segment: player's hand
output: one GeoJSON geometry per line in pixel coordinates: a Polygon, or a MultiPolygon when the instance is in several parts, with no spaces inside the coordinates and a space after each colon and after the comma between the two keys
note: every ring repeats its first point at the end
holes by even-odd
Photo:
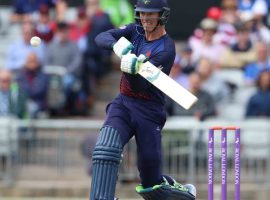
{"type": "Polygon", "coordinates": [[[113,46],[113,50],[118,57],[122,58],[122,56],[127,54],[131,52],[131,51],[134,47],[131,42],[126,39],[125,37],[121,37],[113,46]]]}
{"type": "Polygon", "coordinates": [[[126,54],[128,55],[123,55],[121,61],[121,65],[120,67],[121,71],[131,74],[137,74],[139,70],[139,66],[141,63],[138,59],[136,55],[134,54],[126,54]]]}

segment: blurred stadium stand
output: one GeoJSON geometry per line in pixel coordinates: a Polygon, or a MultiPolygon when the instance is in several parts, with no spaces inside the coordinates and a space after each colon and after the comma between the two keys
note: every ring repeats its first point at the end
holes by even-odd
{"type": "MultiPolygon", "coordinates": [[[[170,34],[174,39],[180,40],[187,39],[199,23],[202,18],[204,17],[207,10],[210,6],[213,6],[220,5],[221,0],[207,0],[199,2],[196,0],[192,0],[186,1],[183,3],[182,1],[172,0],[168,0],[168,2],[171,8],[177,8],[177,11],[176,9],[172,9],[170,20],[167,26],[167,29],[170,34]],[[178,20],[173,20],[176,19],[178,20]]],[[[84,1],[82,0],[68,0],[68,5],[71,7],[82,5],[84,1]]],[[[1,0],[0,5],[10,5],[11,1],[7,0],[1,0]]],[[[136,0],[130,0],[130,1],[134,6],[136,1],[136,0]]]]}
{"type": "Polygon", "coordinates": [[[20,36],[20,28],[18,25],[14,25],[10,26],[8,23],[10,14],[12,11],[12,10],[10,7],[0,6],[0,17],[2,24],[1,22],[0,33],[0,44],[1,42],[0,49],[0,67],[3,67],[5,63],[6,53],[7,55],[7,50],[12,42],[20,36]]]}

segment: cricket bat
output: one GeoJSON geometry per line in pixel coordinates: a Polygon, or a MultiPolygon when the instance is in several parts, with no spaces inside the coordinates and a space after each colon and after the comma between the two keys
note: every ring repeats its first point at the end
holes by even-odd
{"type": "Polygon", "coordinates": [[[142,64],[141,63],[140,68],[138,73],[152,84],[155,86],[165,94],[168,96],[185,109],[187,110],[198,100],[197,97],[190,92],[171,78],[163,72],[158,68],[148,61],[142,64]]]}
{"type": "MultiPolygon", "coordinates": [[[[140,68],[138,73],[152,84],[155,86],[181,106],[185,109],[187,110],[198,100],[196,96],[195,96],[190,92],[175,81],[163,72],[158,68],[148,61],[140,64],[140,68]]],[[[127,46],[131,45],[130,41],[128,41],[125,37],[121,37],[117,42],[115,45],[116,47],[121,49],[121,46],[127,46]]],[[[119,56],[118,52],[115,54],[119,56]]]]}

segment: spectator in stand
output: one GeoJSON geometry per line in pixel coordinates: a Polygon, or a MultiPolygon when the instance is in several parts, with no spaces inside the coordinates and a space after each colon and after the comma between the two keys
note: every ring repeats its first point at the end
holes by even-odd
{"type": "Polygon", "coordinates": [[[240,18],[245,25],[248,29],[250,33],[251,40],[253,43],[262,41],[268,44],[270,44],[270,31],[268,28],[260,18],[256,17],[257,15],[253,13],[249,12],[244,12],[240,13],[240,18]]]}
{"type": "MultiPolygon", "coordinates": [[[[221,4],[221,7],[214,6],[209,8],[206,13],[206,17],[213,20],[217,23],[217,31],[213,37],[214,43],[216,43],[221,44],[226,46],[230,45],[234,43],[236,39],[236,31],[234,25],[239,19],[238,15],[237,14],[237,2],[234,0],[223,0],[221,4]]],[[[195,37],[200,38],[201,38],[203,34],[202,30],[198,28],[198,29],[195,30],[194,35],[195,37]]]]}
{"type": "Polygon", "coordinates": [[[189,77],[189,89],[192,93],[198,97],[198,101],[188,110],[186,110],[178,105],[177,103],[173,102],[172,105],[172,115],[189,116],[193,116],[200,120],[204,120],[208,117],[217,115],[216,114],[216,107],[215,102],[212,96],[207,92],[202,89],[202,81],[200,76],[197,72],[193,72],[189,77]]]}
{"type": "Polygon", "coordinates": [[[43,62],[44,58],[44,45],[42,42],[40,46],[34,47],[30,45],[30,40],[33,35],[34,37],[34,29],[33,25],[31,21],[25,21],[21,26],[21,38],[16,41],[13,42],[10,47],[7,54],[6,67],[10,70],[14,71],[15,74],[24,64],[26,60],[27,55],[32,51],[36,52],[38,56],[40,61],[43,62]]]}
{"type": "Polygon", "coordinates": [[[70,40],[75,42],[77,43],[79,48],[82,52],[85,51],[86,47],[86,35],[89,31],[90,26],[90,22],[88,17],[86,13],[86,9],[84,6],[77,8],[77,17],[75,21],[70,23],[70,27],[69,36],[70,40]]]}
{"type": "Polygon", "coordinates": [[[267,17],[268,13],[269,1],[268,2],[264,0],[238,0],[238,10],[240,17],[247,25],[251,34],[251,38],[253,42],[261,41],[265,42],[269,44],[270,44],[270,32],[267,26],[266,25],[267,17]]]}
{"type": "Polygon", "coordinates": [[[27,109],[27,98],[26,94],[22,91],[21,87],[14,81],[13,80],[12,72],[8,70],[4,69],[1,69],[0,72],[0,116],[3,117],[9,116],[19,118],[25,118],[28,116],[27,109]]]}
{"type": "Polygon", "coordinates": [[[54,4],[55,10],[55,20],[58,22],[64,21],[65,20],[66,12],[68,8],[67,0],[51,0],[55,2],[54,4]]]}
{"type": "Polygon", "coordinates": [[[244,23],[240,22],[236,24],[237,34],[237,39],[236,43],[226,49],[221,56],[220,63],[221,67],[226,68],[237,68],[241,69],[246,65],[251,62],[255,61],[256,57],[255,49],[250,37],[250,33],[248,29],[245,25],[244,23]]]}
{"type": "Polygon", "coordinates": [[[100,33],[113,28],[110,18],[108,14],[101,10],[99,0],[86,0],[86,5],[87,15],[90,21],[90,29],[86,36],[86,49],[83,54],[83,62],[82,67],[83,73],[82,71],[83,90],[87,96],[88,107],[92,107],[93,103],[94,96],[93,96],[96,85],[101,78],[110,71],[111,67],[111,51],[98,47],[95,42],[95,37],[100,33]]]}
{"type": "Polygon", "coordinates": [[[238,11],[238,4],[237,0],[222,0],[221,4],[222,14],[222,20],[223,20],[233,25],[239,20],[238,11]]]}
{"type": "Polygon", "coordinates": [[[238,0],[238,11],[241,13],[246,12],[257,13],[255,14],[260,15],[261,21],[267,15],[268,11],[268,6],[266,1],[264,0],[238,0]]]}
{"type": "Polygon", "coordinates": [[[46,113],[47,105],[47,97],[48,79],[47,75],[45,75],[42,71],[42,66],[35,52],[32,52],[27,55],[27,58],[24,66],[18,74],[17,80],[19,85],[26,94],[27,94],[28,98],[28,108],[29,114],[31,118],[35,118],[40,117],[45,111],[46,113]]]}
{"type": "Polygon", "coordinates": [[[270,72],[269,70],[265,70],[260,73],[256,80],[256,84],[257,90],[254,95],[251,96],[248,102],[246,109],[246,117],[270,117],[270,103],[269,105],[270,99],[270,72]]]}
{"type": "Polygon", "coordinates": [[[105,11],[109,14],[111,21],[115,27],[119,27],[133,22],[134,21],[134,17],[133,8],[128,0],[101,0],[100,3],[101,9],[105,11]]]}
{"type": "Polygon", "coordinates": [[[33,20],[34,17],[33,17],[38,11],[41,5],[45,5],[49,7],[55,7],[56,14],[56,18],[58,21],[64,19],[64,14],[66,10],[67,5],[65,0],[13,0],[13,9],[14,9],[10,20],[15,23],[19,22],[19,23],[24,21],[27,20],[33,20]]]}
{"type": "Polygon", "coordinates": [[[214,43],[214,36],[217,30],[218,25],[217,22],[212,19],[208,18],[204,18],[200,23],[200,27],[202,31],[202,37],[200,38],[195,37],[191,37],[189,41],[189,44],[192,50],[192,62],[196,63],[203,57],[210,59],[214,64],[217,68],[219,65],[219,59],[220,53],[221,55],[224,50],[224,48],[222,44],[214,43]]]}
{"type": "Polygon", "coordinates": [[[183,73],[188,75],[194,71],[195,71],[196,65],[192,60],[192,50],[190,46],[189,45],[185,45],[180,51],[180,53],[179,64],[181,68],[183,73]]]}
{"type": "Polygon", "coordinates": [[[97,35],[102,32],[110,29],[114,27],[113,26],[111,22],[108,14],[101,10],[100,5],[100,1],[98,0],[87,0],[86,4],[87,8],[88,17],[90,18],[90,23],[91,25],[90,30],[86,36],[87,40],[87,46],[84,57],[84,61],[85,67],[90,71],[87,71],[91,74],[95,74],[93,75],[98,79],[100,78],[109,71],[110,67],[110,63],[111,51],[101,49],[95,44],[94,40],[97,35]]]}
{"type": "Polygon", "coordinates": [[[231,97],[230,96],[230,91],[228,86],[218,75],[218,70],[215,70],[213,65],[211,61],[209,59],[203,58],[199,61],[199,62],[196,69],[197,73],[200,75],[202,82],[202,89],[212,95],[217,106],[217,108],[222,106],[224,103],[228,102],[231,97]]]}
{"type": "Polygon", "coordinates": [[[39,9],[38,21],[37,22],[34,29],[34,35],[40,37],[44,42],[49,43],[53,38],[54,33],[53,26],[54,26],[51,20],[48,6],[46,5],[41,5],[39,9]]]}
{"type": "Polygon", "coordinates": [[[215,34],[214,39],[214,41],[222,44],[226,46],[229,46],[236,42],[236,33],[235,24],[239,19],[237,12],[237,2],[234,0],[223,0],[221,4],[221,15],[219,20],[218,21],[218,25],[219,23],[217,34],[215,34]]]}
{"type": "Polygon", "coordinates": [[[183,73],[182,71],[182,67],[180,63],[180,59],[179,55],[176,54],[176,55],[173,66],[172,67],[170,73],[170,77],[183,86],[183,87],[188,88],[188,75],[183,73]]]}
{"type": "MultiPolygon", "coordinates": [[[[22,91],[18,85],[13,80],[11,71],[4,69],[0,69],[0,118],[5,118],[9,117],[14,118],[23,118],[27,117],[27,107],[26,100],[27,100],[26,96],[22,91]]],[[[17,154],[17,144],[17,140],[16,140],[11,143],[13,145],[2,143],[6,140],[1,140],[1,148],[5,145],[7,149],[8,147],[8,154],[4,153],[4,154],[0,153],[0,173],[3,172],[8,171],[8,167],[11,165],[8,165],[8,161],[11,161],[13,165],[13,163],[14,159],[9,160],[9,156],[13,157],[11,158],[16,158],[17,154]],[[15,149],[13,148],[16,147],[15,149]]]]}
{"type": "Polygon", "coordinates": [[[261,71],[266,70],[270,70],[269,50],[269,49],[268,45],[262,42],[260,42],[255,45],[257,58],[255,62],[248,64],[244,69],[244,75],[245,81],[247,85],[254,85],[254,82],[255,84],[257,78],[261,71]]]}
{"type": "Polygon", "coordinates": [[[81,92],[80,83],[80,79],[81,67],[80,69],[82,59],[81,54],[77,45],[77,44],[69,39],[69,27],[67,23],[63,22],[59,22],[57,25],[57,32],[55,33],[54,40],[49,44],[46,53],[45,65],[53,65],[65,67],[67,72],[63,79],[64,91],[65,89],[66,103],[65,108],[68,113],[72,113],[76,112],[76,107],[75,105],[80,96],[81,92]]]}

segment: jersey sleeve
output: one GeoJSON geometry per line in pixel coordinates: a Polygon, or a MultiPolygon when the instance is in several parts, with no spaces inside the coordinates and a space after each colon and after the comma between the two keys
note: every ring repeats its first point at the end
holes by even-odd
{"type": "Polygon", "coordinates": [[[150,62],[157,67],[161,69],[164,73],[168,75],[169,74],[174,61],[175,55],[175,50],[171,50],[173,51],[166,51],[160,52],[149,59],[149,63],[150,62]]]}
{"type": "Polygon", "coordinates": [[[105,32],[100,33],[95,39],[96,44],[101,47],[107,49],[112,49],[112,46],[122,37],[124,37],[130,41],[132,37],[132,33],[134,33],[134,24],[128,24],[130,25],[123,26],[119,28],[113,29],[111,29],[105,32]]]}

